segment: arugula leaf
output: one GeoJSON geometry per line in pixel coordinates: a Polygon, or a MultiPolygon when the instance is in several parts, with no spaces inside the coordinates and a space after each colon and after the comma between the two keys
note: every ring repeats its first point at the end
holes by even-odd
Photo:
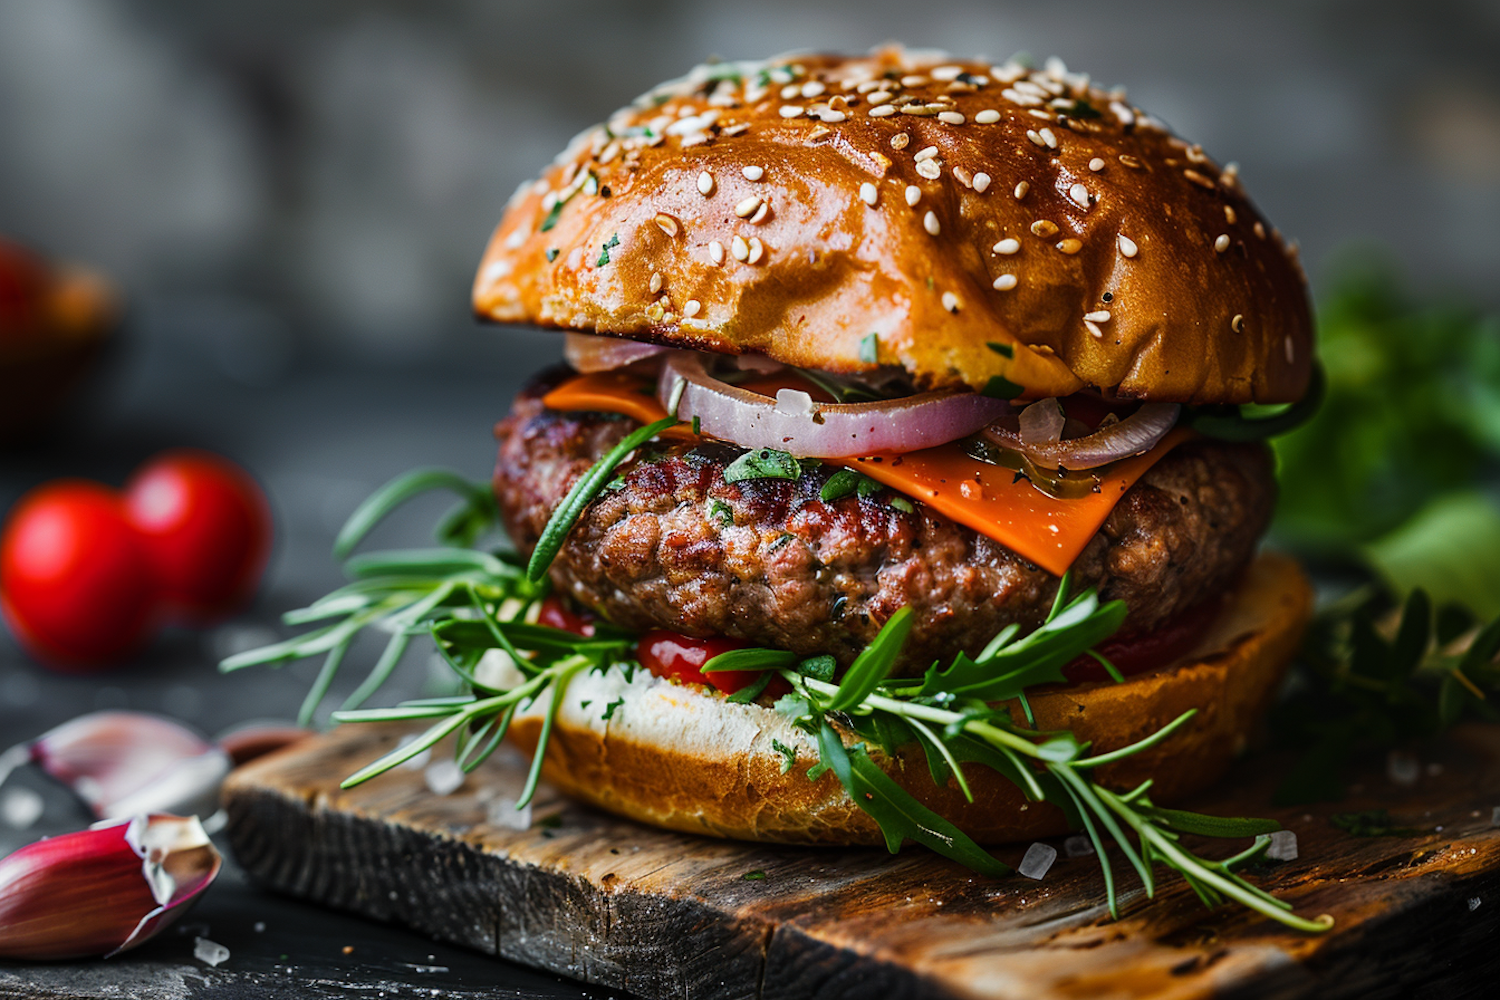
{"type": "Polygon", "coordinates": [[[726,483],[765,478],[799,479],[803,471],[801,463],[789,453],[767,448],[762,448],[746,452],[738,457],[724,469],[723,478],[726,483]]]}
{"type": "Polygon", "coordinates": [[[778,739],[772,738],[772,749],[783,756],[784,760],[780,767],[780,773],[786,774],[795,766],[797,757],[795,750],[783,743],[778,739]]]}
{"type": "Polygon", "coordinates": [[[825,720],[818,731],[819,756],[845,788],[851,799],[877,821],[891,853],[897,853],[905,839],[913,840],[982,874],[997,876],[1008,874],[1012,869],[986,852],[950,822],[918,802],[874,764],[861,744],[847,751],[835,730],[825,720]]]}
{"type": "Polygon", "coordinates": [[[860,473],[852,469],[844,468],[835,472],[824,484],[820,490],[820,498],[824,503],[833,502],[853,494],[865,482],[869,480],[860,473]]]}
{"type": "Polygon", "coordinates": [[[596,262],[596,266],[601,267],[608,265],[611,261],[610,250],[620,245],[620,241],[617,233],[611,235],[608,241],[602,244],[600,254],[596,262]]]}
{"type": "Polygon", "coordinates": [[[845,711],[864,701],[889,674],[911,628],[912,609],[904,606],[888,619],[875,638],[860,654],[847,670],[836,692],[825,708],[829,711],[845,711]]]}

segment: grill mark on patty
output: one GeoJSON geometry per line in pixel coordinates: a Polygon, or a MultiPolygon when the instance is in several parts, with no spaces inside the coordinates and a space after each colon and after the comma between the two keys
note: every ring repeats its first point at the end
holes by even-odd
{"type": "MultiPolygon", "coordinates": [[[[557,556],[550,573],[556,586],[607,619],[631,629],[661,627],[696,636],[722,635],[811,655],[828,652],[847,665],[901,606],[912,605],[915,618],[902,669],[914,672],[963,650],[974,654],[1009,622],[1030,630],[1043,620],[1056,592],[1057,578],[985,536],[957,524],[915,500],[915,514],[892,507],[890,490],[823,503],[818,491],[839,466],[825,463],[794,480],[758,479],[726,484],[721,471],[744,450],[730,445],[653,442],[621,471],[624,484],[601,495],[585,512],[557,556]],[[722,524],[715,503],[729,506],[734,523],[722,524]]],[[[1147,631],[1233,582],[1250,558],[1272,512],[1274,493],[1269,452],[1262,446],[1198,440],[1174,448],[1129,490],[1074,565],[1075,588],[1098,587],[1105,599],[1123,599],[1131,609],[1124,632],[1147,631]]],[[[614,414],[554,412],[541,405],[545,380],[523,393],[496,431],[500,445],[494,485],[510,535],[522,552],[529,552],[566,488],[638,424],[614,414]]]]}

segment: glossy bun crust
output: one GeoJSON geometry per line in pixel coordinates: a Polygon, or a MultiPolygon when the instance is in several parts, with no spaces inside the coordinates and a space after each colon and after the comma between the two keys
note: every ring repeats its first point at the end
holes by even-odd
{"type": "Polygon", "coordinates": [[[1090,386],[1121,397],[1201,403],[1282,402],[1298,399],[1309,380],[1312,334],[1306,286],[1295,256],[1247,200],[1232,168],[1221,168],[1128,102],[1055,64],[1036,72],[888,49],[858,59],[816,55],[700,67],[578,137],[542,176],[517,191],[491,241],[474,284],[474,306],[480,317],[616,335],[728,353],[761,352],[787,364],[850,373],[900,365],[922,386],[983,388],[997,375],[1020,386],[1027,397],[1061,396],[1090,386]]]}
{"type": "MultiPolygon", "coordinates": [[[[835,845],[884,843],[875,822],[852,802],[831,773],[811,783],[804,774],[817,757],[814,742],[773,710],[755,704],[735,705],[693,686],[676,685],[639,671],[628,684],[616,673],[578,675],[560,706],[543,773],[566,794],[656,826],[738,839],[835,845]],[[785,774],[773,740],[796,750],[797,764],[785,774]],[[615,703],[607,721],[600,707],[615,703]]],[[[1309,619],[1312,596],[1308,582],[1291,559],[1267,554],[1252,565],[1236,596],[1194,654],[1118,685],[1108,682],[1081,684],[1031,696],[1039,729],[1068,728],[1103,753],[1149,736],[1190,708],[1199,710],[1186,726],[1163,743],[1098,770],[1099,779],[1112,787],[1129,788],[1151,776],[1153,800],[1166,805],[1203,788],[1223,774],[1271,697],[1309,619]]],[[[979,764],[965,770],[976,800],[969,804],[953,784],[935,787],[920,749],[909,746],[894,759],[876,753],[873,758],[908,791],[978,841],[993,844],[1066,832],[1063,814],[1049,805],[1027,802],[1016,786],[979,764]]],[[[517,714],[511,736],[528,751],[534,747],[546,703],[517,714]]]]}

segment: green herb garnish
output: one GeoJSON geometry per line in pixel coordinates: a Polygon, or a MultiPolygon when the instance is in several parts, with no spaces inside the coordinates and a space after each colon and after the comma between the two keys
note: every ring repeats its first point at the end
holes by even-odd
{"type": "Polygon", "coordinates": [[[749,480],[770,478],[783,479],[799,479],[803,470],[800,462],[787,452],[766,448],[745,452],[724,468],[723,477],[726,484],[749,480]]]}
{"type": "Polygon", "coordinates": [[[1002,376],[997,375],[990,378],[981,392],[988,397],[1008,400],[1016,398],[1024,392],[1024,388],[1002,376]]]}
{"type": "Polygon", "coordinates": [[[861,339],[859,347],[859,360],[864,363],[875,364],[878,360],[878,334],[873,332],[861,339]]]}
{"type": "Polygon", "coordinates": [[[796,751],[792,748],[783,743],[778,739],[773,738],[772,743],[772,749],[783,756],[784,760],[780,767],[780,772],[783,774],[788,773],[796,763],[796,751]]]}
{"type": "Polygon", "coordinates": [[[1357,837],[1410,837],[1422,835],[1424,831],[1414,828],[1397,826],[1386,809],[1375,809],[1366,811],[1330,815],[1329,821],[1332,825],[1357,837]]]}
{"type": "Polygon", "coordinates": [[[611,261],[610,250],[620,245],[620,241],[617,233],[612,235],[603,245],[602,243],[600,255],[596,261],[596,266],[602,267],[608,265],[611,261]]]}
{"type": "Polygon", "coordinates": [[[994,342],[987,342],[987,347],[1000,356],[1010,359],[1014,357],[1014,347],[1009,344],[994,342]]]}

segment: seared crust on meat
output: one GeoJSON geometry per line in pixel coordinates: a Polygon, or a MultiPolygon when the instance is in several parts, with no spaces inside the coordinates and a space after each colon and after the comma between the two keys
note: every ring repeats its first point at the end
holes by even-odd
{"type": "MultiPolygon", "coordinates": [[[[918,503],[910,514],[893,505],[890,489],[824,503],[818,491],[839,466],[825,463],[794,480],[762,479],[725,483],[722,472],[743,450],[727,444],[653,443],[621,470],[621,480],[587,509],[556,558],[550,574],[559,588],[614,623],[633,629],[662,627],[693,636],[726,636],[806,654],[830,653],[845,665],[874,638],[883,623],[902,606],[912,606],[916,617],[904,657],[910,670],[963,651],[975,653],[1012,621],[1029,630],[1041,622],[1053,600],[1059,579],[999,544],[918,503]]],[[[1180,446],[1155,465],[1126,495],[1074,565],[1074,588],[1097,587],[1106,599],[1122,598],[1131,611],[1122,634],[1151,629],[1207,596],[1230,586],[1247,564],[1273,509],[1274,489],[1269,452],[1264,446],[1197,440],[1180,446]]],[[[500,445],[494,485],[511,537],[524,553],[533,548],[550,514],[575,479],[639,424],[614,414],[548,411],[541,403],[539,385],[523,394],[496,430],[500,445]]]]}

